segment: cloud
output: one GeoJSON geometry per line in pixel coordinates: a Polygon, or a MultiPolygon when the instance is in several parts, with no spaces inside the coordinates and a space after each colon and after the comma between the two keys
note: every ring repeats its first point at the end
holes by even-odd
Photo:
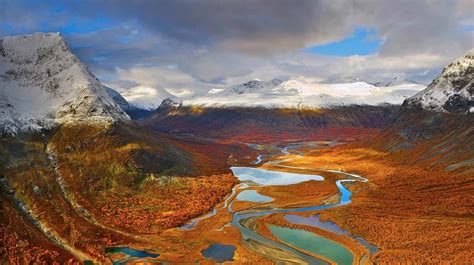
{"type": "Polygon", "coordinates": [[[184,99],[203,94],[209,90],[209,86],[203,83],[189,75],[172,66],[164,68],[154,66],[152,67],[144,67],[142,66],[129,69],[123,69],[117,68],[114,75],[116,79],[105,83],[107,85],[114,88],[121,93],[123,97],[133,104],[144,108],[153,109],[157,107],[164,98],[177,98],[184,99]]]}
{"type": "Polygon", "coordinates": [[[402,0],[398,1],[376,0],[330,1],[301,0],[296,3],[290,0],[269,1],[259,0],[221,1],[217,0],[199,1],[173,0],[158,1],[138,0],[134,1],[111,0],[98,3],[94,1],[88,4],[82,2],[73,8],[78,12],[90,14],[91,8],[101,10],[113,18],[125,21],[136,21],[151,31],[166,37],[182,42],[191,43],[196,46],[212,47],[216,49],[233,50],[259,55],[273,54],[336,41],[348,37],[357,26],[376,28],[386,41],[382,48],[382,54],[397,55],[417,52],[422,48],[437,52],[446,52],[442,50],[457,48],[452,46],[460,42],[464,45],[471,44],[456,31],[460,19],[465,20],[472,16],[464,9],[472,6],[472,1],[440,1],[422,0],[418,1],[402,0]]]}
{"type": "Polygon", "coordinates": [[[422,0],[418,1],[360,0],[345,1],[313,0],[292,1],[288,0],[191,1],[185,0],[164,0],[160,1],[142,0],[66,1],[56,0],[44,2],[27,0],[19,1],[5,0],[0,11],[0,34],[19,34],[37,31],[62,31],[72,49],[92,70],[99,78],[129,97],[154,97],[149,89],[155,89],[159,95],[169,93],[185,98],[202,95],[210,89],[226,87],[257,78],[264,80],[296,78],[324,79],[332,76],[352,74],[375,79],[397,74],[414,77],[427,82],[445,65],[471,48],[473,44],[473,33],[465,31],[462,27],[473,26],[473,0],[422,0]],[[307,51],[306,48],[324,44],[329,45],[351,37],[356,28],[374,29],[376,33],[373,37],[382,40],[380,47],[371,54],[364,56],[325,56],[307,51]]]}

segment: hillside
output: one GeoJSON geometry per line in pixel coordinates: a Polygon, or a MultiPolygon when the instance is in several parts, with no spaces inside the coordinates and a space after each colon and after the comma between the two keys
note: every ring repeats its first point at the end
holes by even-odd
{"type": "Polygon", "coordinates": [[[59,262],[73,264],[87,260],[92,260],[98,263],[107,263],[104,250],[105,246],[137,241],[136,236],[130,236],[131,232],[156,233],[166,228],[182,224],[194,217],[208,211],[228,193],[236,179],[228,172],[229,164],[249,163],[253,158],[236,155],[236,159],[228,159],[231,154],[252,153],[246,145],[212,143],[220,151],[210,154],[208,141],[178,139],[148,131],[131,121],[125,111],[133,112],[134,108],[115,91],[102,85],[70,51],[60,34],[39,33],[31,35],[3,38],[1,42],[0,71],[1,76],[0,105],[0,128],[2,132],[0,142],[0,237],[4,239],[0,244],[0,263],[26,264],[59,262]],[[175,212],[166,216],[160,215],[164,211],[175,212]]]}
{"type": "Polygon", "coordinates": [[[381,136],[378,145],[390,151],[409,150],[420,150],[412,154],[418,153],[418,160],[432,160],[432,164],[452,163],[447,165],[446,170],[461,168],[472,169],[474,153],[473,139],[474,134],[472,109],[474,105],[474,48],[444,68],[440,76],[433,80],[427,88],[406,100],[394,118],[394,125],[381,136]]]}
{"type": "Polygon", "coordinates": [[[392,114],[396,111],[397,107],[389,105],[383,106],[352,106],[328,108],[288,108],[282,109],[255,107],[208,107],[177,105],[173,106],[163,105],[154,112],[154,114],[147,118],[139,121],[139,124],[149,129],[174,135],[184,135],[257,143],[330,139],[360,139],[368,136],[383,128],[388,126],[392,114]]]}

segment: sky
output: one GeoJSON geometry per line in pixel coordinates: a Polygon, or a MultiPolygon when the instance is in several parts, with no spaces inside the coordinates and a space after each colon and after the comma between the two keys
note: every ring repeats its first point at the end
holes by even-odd
{"type": "Polygon", "coordinates": [[[310,0],[226,0],[194,1],[190,0],[156,1],[135,0],[67,1],[0,0],[0,36],[27,34],[35,32],[60,32],[76,55],[83,61],[102,82],[118,91],[128,99],[147,98],[151,100],[172,95],[185,99],[203,95],[213,88],[224,88],[251,80],[293,79],[318,82],[325,79],[354,75],[364,80],[375,81],[399,75],[418,82],[429,83],[450,61],[462,55],[474,46],[474,0],[397,0],[354,0],[350,1],[310,0]]]}

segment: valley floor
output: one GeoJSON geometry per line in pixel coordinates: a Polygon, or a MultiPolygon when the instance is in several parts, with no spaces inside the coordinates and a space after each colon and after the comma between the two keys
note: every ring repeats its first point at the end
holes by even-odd
{"type": "MultiPolygon", "coordinates": [[[[370,148],[361,141],[333,146],[327,142],[316,148],[314,143],[295,145],[278,152],[271,148],[257,147],[265,151],[264,162],[279,161],[254,166],[271,170],[325,176],[323,181],[308,181],[290,185],[249,187],[260,195],[273,198],[268,202],[241,201],[234,199],[243,189],[231,174],[184,178],[169,177],[159,178],[150,175],[141,180],[135,191],[108,184],[108,190],[101,192],[99,187],[91,186],[87,193],[78,193],[73,180],[69,180],[70,187],[77,192],[71,197],[63,188],[63,197],[51,199],[58,205],[48,205],[42,198],[62,186],[48,176],[49,166],[39,171],[23,171],[40,179],[35,184],[41,186],[41,192],[32,191],[21,197],[34,206],[35,218],[57,233],[60,238],[77,252],[66,251],[64,245],[53,242],[23,217],[10,201],[8,189],[3,187],[0,213],[1,261],[8,264],[41,263],[61,263],[78,264],[82,253],[100,263],[110,263],[114,261],[145,261],[177,263],[183,262],[207,264],[213,261],[203,256],[203,251],[216,243],[235,247],[235,252],[230,260],[237,264],[273,264],[275,259],[301,263],[299,257],[270,246],[242,239],[241,231],[232,224],[233,213],[257,210],[280,209],[334,204],[342,199],[340,193],[334,182],[342,176],[324,170],[335,170],[353,173],[368,178],[368,182],[349,183],[345,185],[352,193],[351,203],[333,208],[291,214],[303,217],[318,216],[322,222],[330,221],[349,234],[335,234],[321,228],[287,222],[284,212],[243,220],[242,225],[275,242],[284,243],[271,229],[286,227],[309,232],[335,242],[349,251],[354,258],[354,264],[435,263],[468,264],[472,261],[473,238],[474,180],[469,171],[458,170],[446,172],[447,164],[434,164],[429,160],[412,164],[406,162],[407,152],[390,153],[370,148]],[[123,246],[159,254],[157,258],[130,259],[123,253],[106,253],[106,249],[114,246],[123,246]],[[206,212],[212,212],[189,229],[179,228],[187,221],[206,212]],[[370,255],[369,249],[356,238],[361,238],[379,250],[370,255]],[[86,194],[95,194],[87,199],[86,194]]],[[[13,180],[13,185],[17,188],[30,184],[21,184],[21,179],[13,180]]],[[[67,167],[63,166],[58,172],[68,174],[67,167]]],[[[329,261],[326,257],[312,254],[319,259],[329,261]]],[[[303,253],[311,254],[307,251],[299,249],[303,253]]]]}
{"type": "MultiPolygon", "coordinates": [[[[381,251],[374,255],[373,260],[377,263],[403,263],[407,264],[420,263],[430,264],[437,263],[468,264],[472,262],[472,248],[474,244],[474,211],[474,178],[472,174],[460,172],[446,172],[439,166],[434,166],[427,163],[409,164],[400,162],[396,155],[374,150],[357,144],[349,144],[328,149],[306,150],[305,155],[300,157],[290,156],[291,160],[283,165],[307,168],[309,173],[312,168],[322,168],[337,169],[362,175],[370,181],[355,193],[352,204],[321,212],[321,219],[334,222],[344,229],[364,238],[378,247],[381,251]]],[[[264,167],[278,170],[283,170],[278,166],[267,165],[264,167]]]]}

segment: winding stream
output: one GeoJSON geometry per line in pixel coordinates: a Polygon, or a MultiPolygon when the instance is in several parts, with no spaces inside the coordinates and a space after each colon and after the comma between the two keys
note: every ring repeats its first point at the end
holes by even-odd
{"type": "MultiPolygon", "coordinates": [[[[329,264],[325,261],[309,255],[297,249],[289,246],[291,245],[295,245],[294,242],[289,242],[282,238],[279,239],[288,244],[283,244],[272,240],[262,236],[253,230],[243,225],[244,221],[253,218],[257,218],[277,213],[294,213],[329,209],[350,203],[351,192],[346,188],[344,187],[343,183],[362,181],[358,179],[342,179],[335,181],[340,193],[340,200],[338,203],[323,205],[319,205],[307,207],[293,208],[286,208],[284,209],[276,208],[265,210],[246,210],[233,213],[233,216],[231,224],[240,230],[243,240],[247,241],[252,240],[264,245],[279,249],[288,252],[309,264],[329,264]]],[[[246,174],[250,174],[252,171],[257,175],[261,173],[260,169],[246,168],[246,174]]],[[[297,237],[300,232],[305,230],[292,229],[294,233],[292,238],[297,237]]],[[[292,184],[298,183],[306,180],[306,177],[300,179],[296,178],[292,184]]],[[[238,172],[233,170],[234,173],[240,180],[240,176],[238,172]]],[[[334,242],[334,247],[339,248],[342,246],[334,242]]],[[[333,256],[327,256],[328,259],[332,260],[333,256]]],[[[322,253],[312,251],[316,254],[321,255],[322,253]]],[[[244,176],[244,180],[248,178],[248,176],[244,176]]],[[[297,246],[298,248],[302,248],[301,246],[297,246]]],[[[276,257],[268,257],[272,259],[276,257]]],[[[348,263],[340,263],[344,265],[348,263]]],[[[279,261],[283,260],[275,260],[279,261]]]]}
{"type": "MultiPolygon", "coordinates": [[[[272,205],[266,204],[264,209],[252,209],[233,212],[232,206],[235,201],[249,201],[257,203],[269,203],[273,198],[259,194],[254,190],[247,188],[256,186],[287,185],[295,184],[311,180],[316,181],[325,180],[322,176],[310,174],[303,174],[247,167],[231,167],[232,173],[242,182],[232,188],[232,193],[228,195],[222,207],[214,209],[209,213],[194,219],[178,229],[189,230],[195,228],[198,223],[217,214],[220,209],[226,209],[232,216],[231,226],[238,228],[245,246],[279,263],[299,264],[303,263],[312,264],[329,264],[328,260],[338,264],[354,264],[354,256],[352,252],[339,243],[310,232],[300,229],[293,229],[272,225],[267,225],[273,235],[279,242],[263,236],[256,232],[256,219],[276,213],[285,213],[284,218],[290,223],[307,225],[320,228],[335,234],[341,234],[352,238],[368,249],[371,255],[379,250],[362,238],[353,235],[339,228],[336,224],[329,222],[321,222],[318,215],[307,217],[295,215],[297,213],[330,209],[351,203],[351,192],[343,185],[356,182],[367,182],[368,180],[358,175],[336,170],[331,170],[316,168],[309,168],[281,165],[281,161],[269,161],[274,166],[302,170],[315,170],[329,172],[341,175],[344,178],[334,181],[339,191],[339,201],[335,203],[293,208],[267,208],[272,205]],[[244,190],[238,194],[238,190],[244,190]],[[280,255],[272,255],[277,252],[280,255]]],[[[229,261],[233,259],[234,246],[215,243],[201,253],[207,258],[218,262],[229,261]]],[[[281,149],[282,153],[289,154],[289,149],[296,146],[292,145],[281,149]]],[[[258,156],[255,165],[263,161],[263,156],[258,156]]]]}
{"type": "MultiPolygon", "coordinates": [[[[275,248],[292,255],[309,264],[329,264],[326,261],[307,254],[308,252],[321,256],[338,264],[352,264],[354,258],[352,253],[343,246],[333,241],[324,238],[313,233],[298,229],[291,229],[275,226],[269,226],[274,236],[280,240],[283,244],[265,237],[259,234],[249,226],[245,225],[246,221],[277,213],[294,213],[329,209],[351,203],[351,197],[352,193],[344,186],[345,183],[356,182],[367,182],[368,180],[358,175],[344,172],[339,170],[334,170],[316,169],[323,171],[339,174],[346,178],[335,181],[340,194],[340,199],[337,203],[295,208],[286,208],[284,209],[276,208],[261,210],[245,210],[233,213],[231,225],[240,230],[243,240],[249,242],[256,242],[271,248],[275,248]],[[305,252],[299,250],[301,249],[305,250],[305,252]]],[[[232,167],[231,169],[236,177],[241,181],[251,182],[254,185],[287,185],[294,184],[310,180],[323,180],[323,177],[316,175],[301,174],[267,170],[248,167],[232,167]]],[[[359,237],[353,236],[332,224],[333,229],[339,229],[338,231],[357,240],[371,252],[369,253],[375,253],[378,249],[359,237]]],[[[305,168],[280,165],[280,161],[270,161],[273,165],[288,168],[298,169],[315,170],[315,168],[305,168]]],[[[319,225],[323,222],[311,222],[311,220],[306,220],[309,225],[332,231],[326,227],[319,225]]],[[[274,256],[262,254],[278,262],[288,262],[288,260],[282,260],[274,256]]],[[[288,156],[290,147],[285,147],[281,151],[288,156]]],[[[291,217],[286,217],[295,215],[286,215],[285,218],[292,223],[291,217]]],[[[262,157],[258,156],[257,161],[260,162],[262,157]]],[[[233,211],[229,206],[229,212],[233,211]]]]}

